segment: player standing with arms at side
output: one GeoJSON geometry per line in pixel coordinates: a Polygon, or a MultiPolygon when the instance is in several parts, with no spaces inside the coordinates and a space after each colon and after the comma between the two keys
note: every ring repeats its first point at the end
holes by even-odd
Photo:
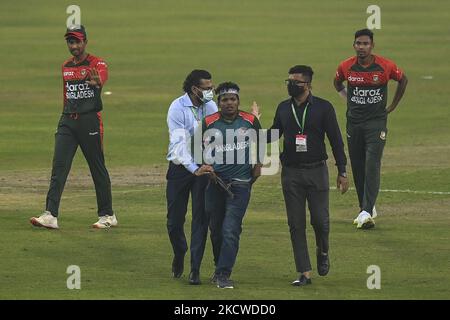
{"type": "Polygon", "coordinates": [[[61,197],[72,162],[79,145],[88,163],[95,186],[97,199],[99,220],[93,224],[94,228],[102,229],[117,225],[117,220],[113,212],[112,205],[111,184],[109,175],[105,165],[103,149],[103,125],[100,111],[102,110],[101,90],[108,78],[107,64],[102,59],[86,53],[87,37],[85,29],[82,25],[67,29],[65,36],[68,48],[73,57],[64,62],[62,70],[64,89],[64,105],[55,136],[55,147],[51,180],[46,202],[45,212],[41,216],[31,218],[30,222],[36,226],[52,229],[59,229],[57,219],[61,197]]]}
{"type": "Polygon", "coordinates": [[[374,46],[372,30],[363,29],[356,32],[353,46],[357,55],[342,62],[338,67],[334,81],[334,86],[339,93],[347,102],[347,139],[354,181],[358,196],[360,211],[359,215],[354,221],[358,228],[369,229],[375,226],[374,219],[376,215],[375,205],[380,185],[380,179],[381,159],[387,135],[387,115],[395,109],[400,101],[405,91],[408,81],[404,73],[398,68],[394,62],[380,56],[372,54],[374,46]],[[387,107],[387,85],[390,78],[398,82],[397,89],[392,103],[387,107]],[[342,84],[347,80],[347,88],[342,84]]]}

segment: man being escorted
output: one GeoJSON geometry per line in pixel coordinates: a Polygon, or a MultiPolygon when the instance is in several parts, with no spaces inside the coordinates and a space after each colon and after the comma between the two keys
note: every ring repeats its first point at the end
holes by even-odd
{"type": "Polygon", "coordinates": [[[311,94],[311,85],[313,74],[311,67],[303,65],[297,65],[289,69],[289,75],[286,81],[288,92],[291,98],[281,102],[278,106],[270,133],[269,141],[274,140],[272,130],[279,129],[279,136],[284,135],[284,144],[283,151],[280,156],[282,167],[281,179],[296,267],[300,275],[291,285],[300,286],[311,284],[311,266],[308,251],[306,233],[306,202],[307,200],[311,216],[311,223],[315,233],[317,261],[317,268],[319,275],[324,276],[329,272],[329,182],[328,169],[326,163],[327,157],[324,139],[326,134],[330,142],[338,171],[337,180],[337,188],[344,194],[348,188],[348,181],[346,175],[346,159],[343,142],[333,106],[327,101],[311,94]]]}
{"type": "Polygon", "coordinates": [[[75,26],[68,29],[65,35],[68,48],[73,57],[64,62],[62,69],[64,88],[64,105],[55,136],[55,145],[50,186],[47,197],[45,213],[38,217],[32,217],[30,221],[33,225],[53,229],[59,229],[57,219],[59,212],[59,207],[62,194],[76,151],[79,145],[88,163],[95,186],[97,199],[99,220],[93,224],[94,228],[102,229],[117,226],[118,222],[112,208],[111,182],[105,163],[103,148],[103,125],[101,115],[102,108],[101,91],[108,78],[108,71],[105,60],[87,53],[85,49],[88,42],[84,26],[75,26]]]}
{"type": "Polygon", "coordinates": [[[214,171],[212,178],[206,189],[205,209],[210,219],[210,226],[215,266],[215,271],[212,281],[216,283],[218,288],[233,288],[234,284],[230,277],[238,252],[240,235],[242,231],[242,223],[250,198],[252,184],[260,174],[262,165],[259,159],[258,129],[262,129],[257,118],[252,114],[239,110],[239,86],[231,82],[226,82],[219,85],[216,90],[220,111],[204,118],[202,129],[205,146],[205,162],[212,164],[214,171]],[[251,143],[256,143],[256,161],[252,161],[251,143]],[[256,163],[253,167],[252,163],[256,163]]]}
{"type": "Polygon", "coordinates": [[[334,81],[334,86],[339,93],[347,102],[347,139],[354,181],[358,197],[360,213],[354,221],[358,228],[369,229],[375,226],[374,219],[377,215],[375,208],[375,203],[379,192],[380,182],[381,159],[387,136],[387,115],[395,109],[404,94],[408,81],[404,73],[398,68],[394,62],[380,56],[371,54],[374,47],[372,30],[364,29],[356,32],[353,46],[356,52],[356,56],[351,57],[341,63],[338,67],[334,81]],[[394,98],[390,106],[386,108],[387,102],[387,86],[390,78],[398,82],[394,98]],[[347,88],[342,84],[347,80],[347,88]]]}

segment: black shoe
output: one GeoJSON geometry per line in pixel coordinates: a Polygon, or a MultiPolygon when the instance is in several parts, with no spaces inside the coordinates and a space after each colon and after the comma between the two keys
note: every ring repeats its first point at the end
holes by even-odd
{"type": "Polygon", "coordinates": [[[296,286],[303,286],[312,284],[312,282],[310,278],[308,278],[302,274],[299,279],[294,280],[291,284],[291,285],[296,286]]]}
{"type": "Polygon", "coordinates": [[[218,275],[217,278],[217,287],[223,289],[232,289],[234,288],[234,284],[232,280],[230,280],[228,276],[222,275],[218,275]]]}
{"type": "Polygon", "coordinates": [[[194,285],[200,285],[201,283],[199,273],[198,271],[191,271],[191,273],[189,275],[189,284],[194,285]]]}
{"type": "Polygon", "coordinates": [[[174,278],[179,278],[182,276],[184,269],[184,256],[179,257],[175,256],[172,263],[172,274],[174,278]]]}
{"type": "Polygon", "coordinates": [[[317,267],[318,273],[320,276],[324,276],[328,274],[330,266],[329,257],[329,255],[328,254],[324,255],[320,250],[317,250],[317,267]]]}

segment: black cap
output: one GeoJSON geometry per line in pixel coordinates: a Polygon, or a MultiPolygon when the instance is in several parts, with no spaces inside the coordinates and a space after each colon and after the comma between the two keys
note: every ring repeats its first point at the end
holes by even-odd
{"type": "Polygon", "coordinates": [[[83,41],[87,39],[87,35],[85,29],[86,28],[82,25],[74,25],[68,28],[67,28],[66,32],[64,36],[66,40],[71,37],[73,37],[83,41]]]}

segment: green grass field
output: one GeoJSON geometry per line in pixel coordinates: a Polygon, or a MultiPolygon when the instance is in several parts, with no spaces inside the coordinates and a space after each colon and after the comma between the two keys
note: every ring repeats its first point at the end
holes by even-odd
{"type": "MultiPolygon", "coordinates": [[[[27,220],[43,212],[50,174],[56,124],[62,107],[60,64],[69,56],[64,40],[67,1],[5,1],[0,2],[1,76],[0,83],[0,299],[383,299],[450,299],[450,184],[449,67],[446,61],[450,47],[447,25],[450,18],[450,3],[445,1],[380,1],[382,30],[375,30],[375,53],[393,59],[408,74],[409,86],[400,106],[389,118],[389,132],[382,166],[382,189],[426,191],[440,191],[444,194],[381,192],[377,203],[379,214],[375,230],[357,231],[351,223],[358,209],[354,188],[342,197],[335,189],[330,191],[331,236],[331,270],[327,277],[321,278],[314,274],[313,285],[306,288],[292,288],[289,283],[296,276],[279,175],[262,177],[255,186],[245,220],[237,263],[233,272],[236,288],[230,291],[219,290],[207,281],[213,270],[211,247],[209,242],[202,267],[203,286],[188,286],[186,269],[182,280],[171,279],[172,250],[166,232],[165,171],[168,136],[165,122],[168,104],[180,94],[183,79],[195,67],[212,71],[214,83],[230,80],[241,85],[241,101],[243,110],[255,99],[261,107],[263,127],[270,126],[277,103],[287,96],[284,83],[289,66],[308,63],[315,70],[314,93],[334,103],[342,130],[345,126],[345,106],[333,88],[332,81],[338,63],[352,54],[353,31],[366,27],[368,2],[357,1],[156,1],[78,1],[89,38],[88,51],[105,58],[109,64],[110,79],[104,90],[113,93],[103,97],[106,159],[113,185],[113,202],[121,226],[104,232],[89,228],[96,219],[95,193],[84,157],[78,152],[62,199],[59,232],[33,228],[27,220]],[[81,290],[68,290],[66,269],[70,264],[81,267],[81,290]],[[381,290],[369,290],[366,286],[368,265],[378,265],[381,269],[381,290]]],[[[313,230],[308,225],[310,253],[315,267],[313,230]]],[[[336,171],[330,158],[330,182],[334,184],[336,171]]],[[[189,236],[190,216],[188,212],[186,230],[189,236]]],[[[396,87],[390,86],[390,100],[396,87]]]]}

